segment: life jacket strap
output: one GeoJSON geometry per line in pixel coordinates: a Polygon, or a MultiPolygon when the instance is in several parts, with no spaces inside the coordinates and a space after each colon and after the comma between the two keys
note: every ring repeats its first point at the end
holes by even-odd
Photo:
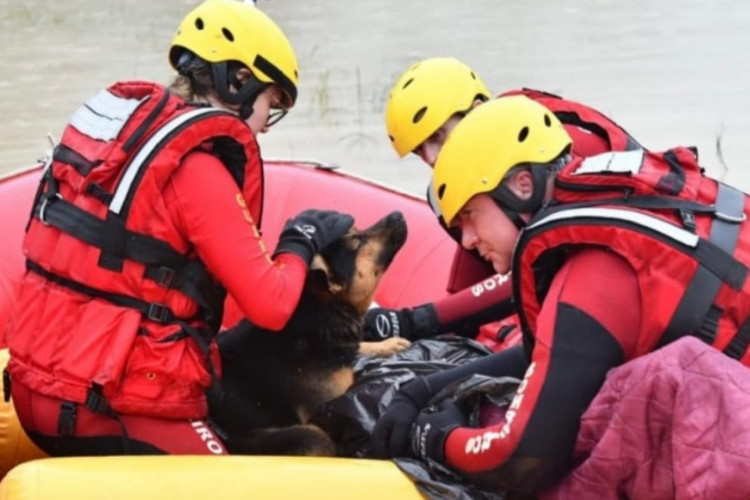
{"type": "Polygon", "coordinates": [[[178,290],[197,302],[206,322],[216,330],[220,326],[225,292],[211,277],[202,263],[196,259],[191,259],[178,252],[165,242],[146,235],[124,229],[114,217],[103,220],[65,200],[61,199],[57,193],[45,193],[40,197],[34,214],[39,220],[102,250],[99,262],[102,266],[113,271],[119,271],[125,258],[145,265],[144,276],[164,287],[178,290]]]}
{"type": "MultiPolygon", "coordinates": [[[[701,264],[697,269],[686,290],[664,334],[660,340],[659,347],[686,335],[696,336],[709,343],[714,342],[718,329],[718,317],[723,311],[714,304],[721,286],[724,280],[705,265],[701,264]]],[[[744,216],[744,197],[743,193],[723,183],[719,183],[715,211],[730,217],[713,217],[709,238],[711,243],[731,256],[736,248],[741,227],[740,221],[744,216]]],[[[735,354],[741,349],[741,355],[747,346],[747,342],[741,342],[736,335],[728,349],[735,354]]],[[[742,278],[740,286],[745,282],[742,278]]]]}
{"type": "Polygon", "coordinates": [[[28,259],[26,261],[26,269],[39,275],[49,281],[77,292],[91,297],[100,298],[117,305],[133,309],[140,311],[143,316],[152,321],[162,324],[171,324],[176,322],[176,317],[169,307],[163,304],[147,302],[136,298],[120,294],[105,291],[97,289],[55,274],[48,271],[38,264],[28,259]]]}

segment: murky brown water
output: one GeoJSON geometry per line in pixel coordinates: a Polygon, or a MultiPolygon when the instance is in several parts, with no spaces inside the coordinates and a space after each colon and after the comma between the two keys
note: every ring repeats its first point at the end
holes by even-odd
{"type": "MultiPolygon", "coordinates": [[[[724,178],[750,191],[750,4],[736,0],[632,0],[628,2],[605,0],[526,0],[520,3],[501,0],[383,0],[376,2],[320,0],[260,0],[258,5],[272,15],[288,34],[300,58],[301,88],[297,109],[260,142],[265,156],[311,158],[339,164],[345,170],[372,177],[421,194],[430,172],[414,158],[398,161],[385,136],[382,113],[387,92],[399,74],[414,60],[437,55],[454,55],[472,65],[494,92],[523,85],[548,90],[588,103],[611,115],[644,143],[656,149],[678,144],[698,145],[706,168],[716,175],[724,175],[715,147],[718,134],[729,173],[724,178]]],[[[46,132],[59,136],[66,119],[82,101],[115,79],[147,78],[166,83],[171,75],[164,53],[180,19],[197,1],[189,0],[68,0],[57,2],[37,0],[0,0],[0,173],[28,165],[47,148],[46,132]]]]}

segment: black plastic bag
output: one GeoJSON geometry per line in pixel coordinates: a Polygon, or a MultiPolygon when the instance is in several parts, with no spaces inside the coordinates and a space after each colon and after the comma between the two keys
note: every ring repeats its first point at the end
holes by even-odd
{"type": "Polygon", "coordinates": [[[339,446],[338,455],[343,456],[365,458],[371,457],[370,435],[375,423],[391,400],[399,385],[419,376],[450,368],[492,353],[487,348],[472,340],[460,337],[440,337],[416,341],[407,349],[388,358],[369,356],[360,358],[355,366],[355,384],[343,395],[330,402],[312,418],[311,422],[323,428],[339,446]]]}
{"type": "MultiPolygon", "coordinates": [[[[340,456],[368,458],[372,455],[370,435],[375,423],[388,405],[399,386],[415,377],[456,366],[491,353],[487,348],[469,339],[458,337],[446,337],[417,341],[409,348],[389,358],[363,357],[355,365],[355,383],[344,395],[330,402],[311,421],[326,430],[338,444],[340,456]]],[[[519,380],[512,378],[491,378],[478,375],[470,375],[447,386],[433,397],[429,404],[437,404],[446,399],[454,401],[466,412],[471,426],[482,427],[500,419],[515,393],[519,380]]],[[[445,500],[502,500],[506,498],[503,492],[482,491],[439,463],[402,458],[394,460],[400,469],[412,479],[423,494],[429,498],[445,500]]]]}

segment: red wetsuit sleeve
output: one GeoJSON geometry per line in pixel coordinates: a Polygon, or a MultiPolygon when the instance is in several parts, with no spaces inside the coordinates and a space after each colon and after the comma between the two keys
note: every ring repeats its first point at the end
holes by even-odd
{"type": "Polygon", "coordinates": [[[474,285],[433,303],[439,322],[443,325],[447,325],[475,317],[480,315],[482,322],[486,321],[497,320],[505,314],[510,314],[512,310],[511,302],[512,292],[511,280],[508,275],[496,274],[474,285]],[[488,316],[484,317],[486,312],[488,316]]]}
{"type": "Polygon", "coordinates": [[[585,249],[571,256],[554,278],[543,304],[537,324],[532,359],[503,422],[482,429],[458,428],[449,434],[445,447],[445,457],[448,465],[466,474],[491,471],[515,489],[532,489],[543,486],[545,474],[556,479],[570,461],[578,430],[580,416],[593,398],[603,382],[607,371],[632,356],[639,329],[640,315],[640,296],[636,275],[624,259],[602,249],[585,249]]]}
{"type": "Polygon", "coordinates": [[[234,298],[247,319],[257,326],[278,331],[287,323],[299,300],[307,271],[307,264],[293,253],[283,253],[273,260],[254,222],[245,208],[238,203],[242,198],[239,188],[223,164],[216,158],[206,153],[196,152],[187,156],[164,188],[164,199],[178,228],[193,245],[198,256],[212,274],[234,298]]]}

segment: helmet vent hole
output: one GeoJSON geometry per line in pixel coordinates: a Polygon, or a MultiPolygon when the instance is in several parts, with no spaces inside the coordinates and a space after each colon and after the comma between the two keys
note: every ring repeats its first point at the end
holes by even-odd
{"type": "Polygon", "coordinates": [[[228,41],[233,42],[234,40],[234,36],[230,30],[226,28],[222,28],[222,33],[224,36],[228,41]]]}
{"type": "Polygon", "coordinates": [[[547,127],[551,127],[552,122],[548,114],[545,114],[544,119],[545,124],[547,127]]]}
{"type": "Polygon", "coordinates": [[[416,112],[412,120],[412,122],[416,124],[417,123],[422,119],[427,111],[427,107],[425,106],[416,112]]]}
{"type": "Polygon", "coordinates": [[[529,132],[529,128],[527,127],[523,127],[520,131],[518,136],[518,140],[520,144],[521,143],[523,142],[527,139],[529,132]]]}
{"type": "Polygon", "coordinates": [[[403,84],[402,89],[405,89],[415,80],[412,78],[403,84]]]}
{"type": "Polygon", "coordinates": [[[474,71],[470,72],[472,79],[476,80],[477,78],[474,72],[472,72],[474,71]]]}
{"type": "Polygon", "coordinates": [[[446,183],[445,185],[444,183],[440,185],[437,192],[438,198],[442,200],[443,197],[446,189],[446,183]]]}
{"type": "Polygon", "coordinates": [[[204,28],[204,24],[203,20],[199,17],[195,19],[195,25],[198,30],[203,30],[204,28]]]}

